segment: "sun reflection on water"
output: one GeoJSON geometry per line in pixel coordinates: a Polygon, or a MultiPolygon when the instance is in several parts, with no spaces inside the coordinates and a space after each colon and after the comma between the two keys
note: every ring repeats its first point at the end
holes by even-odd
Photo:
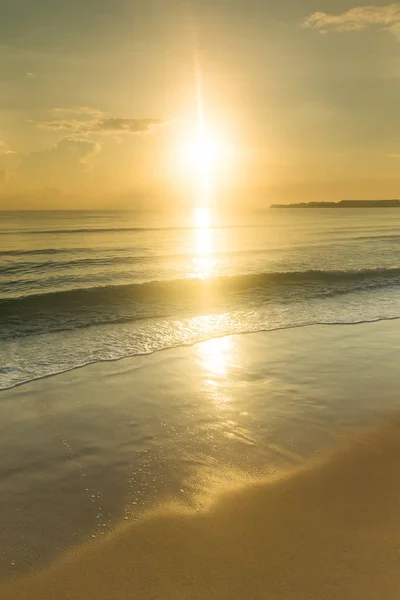
{"type": "Polygon", "coordinates": [[[213,254],[214,250],[213,243],[213,238],[214,230],[210,227],[211,223],[211,211],[207,208],[197,208],[195,212],[195,255],[193,261],[193,276],[201,279],[205,279],[212,276],[216,262],[215,256],[213,254]]]}

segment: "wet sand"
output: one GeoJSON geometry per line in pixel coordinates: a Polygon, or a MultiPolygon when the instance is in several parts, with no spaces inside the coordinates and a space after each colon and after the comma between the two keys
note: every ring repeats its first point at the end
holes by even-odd
{"type": "Polygon", "coordinates": [[[329,600],[333,599],[394,600],[400,595],[400,419],[396,417],[378,430],[359,433],[333,454],[309,464],[276,481],[259,480],[245,486],[221,493],[207,510],[199,512],[165,506],[134,523],[121,528],[102,543],[76,551],[48,569],[32,577],[4,586],[0,591],[1,600],[112,600],[264,599],[329,600]]]}
{"type": "Polygon", "coordinates": [[[235,336],[112,363],[96,364],[0,393],[0,598],[60,599],[91,598],[273,598],[392,598],[397,584],[399,516],[397,478],[400,449],[400,427],[395,417],[378,433],[364,434],[329,459],[325,457],[361,428],[376,427],[400,410],[399,395],[400,322],[385,322],[352,326],[318,327],[235,336]]]}

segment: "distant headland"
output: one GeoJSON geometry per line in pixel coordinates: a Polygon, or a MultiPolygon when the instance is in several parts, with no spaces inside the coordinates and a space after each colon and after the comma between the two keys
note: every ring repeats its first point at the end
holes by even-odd
{"type": "Polygon", "coordinates": [[[391,208],[395,207],[400,208],[400,199],[390,199],[388,200],[343,200],[339,202],[307,202],[287,204],[272,204],[270,208],[285,208],[283,209],[292,208],[303,208],[307,209],[312,208],[381,208],[391,208]]]}

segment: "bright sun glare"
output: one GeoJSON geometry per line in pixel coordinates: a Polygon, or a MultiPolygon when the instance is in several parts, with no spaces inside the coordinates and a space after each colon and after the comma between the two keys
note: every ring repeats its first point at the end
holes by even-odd
{"type": "Polygon", "coordinates": [[[201,229],[208,228],[210,225],[210,210],[206,208],[198,208],[195,212],[195,224],[197,228],[203,228],[201,229]]]}
{"type": "Polygon", "coordinates": [[[192,173],[197,192],[196,201],[206,205],[210,203],[214,195],[214,189],[216,181],[217,169],[223,154],[223,145],[215,138],[210,136],[205,132],[200,131],[194,139],[188,143],[185,150],[186,158],[186,163],[192,173]]]}
{"type": "Polygon", "coordinates": [[[223,158],[224,152],[224,146],[220,140],[215,135],[206,118],[204,104],[202,75],[198,56],[196,53],[195,60],[195,66],[196,88],[195,96],[196,102],[196,131],[193,138],[189,140],[184,149],[186,166],[191,172],[196,190],[195,198],[195,202],[203,206],[210,206],[215,194],[215,186],[217,175],[217,171],[223,158]]]}
{"type": "Polygon", "coordinates": [[[209,170],[215,165],[220,155],[220,149],[216,140],[200,135],[189,144],[188,151],[190,160],[195,167],[202,170],[209,170]]]}

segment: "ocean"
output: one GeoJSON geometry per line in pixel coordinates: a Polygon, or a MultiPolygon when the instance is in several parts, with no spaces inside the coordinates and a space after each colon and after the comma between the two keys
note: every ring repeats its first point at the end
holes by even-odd
{"type": "Polygon", "coordinates": [[[93,363],[149,353],[229,334],[289,328],[315,324],[346,324],[398,318],[400,314],[400,265],[399,260],[400,210],[386,209],[269,210],[225,219],[204,208],[173,217],[157,214],[108,212],[0,212],[0,390],[93,363]]]}
{"type": "MultiPolygon", "coordinates": [[[[339,562],[344,561],[341,543],[349,549],[355,536],[351,524],[361,515],[369,515],[358,539],[362,540],[381,513],[380,500],[364,505],[380,487],[368,481],[384,471],[383,498],[396,478],[398,437],[394,415],[399,407],[400,318],[398,246],[400,238],[400,211],[396,209],[273,210],[227,218],[202,209],[172,217],[140,213],[72,212],[0,213],[0,556],[0,596],[19,599],[14,590],[2,590],[3,582],[39,572],[72,552],[79,564],[81,552],[105,551],[106,589],[112,584],[113,560],[132,577],[132,557],[148,557],[152,575],[145,577],[138,561],[133,561],[140,575],[152,586],[154,549],[167,548],[163,531],[152,541],[152,511],[182,510],[194,527],[199,517],[199,534],[189,535],[186,556],[201,550],[196,538],[220,526],[201,527],[221,494],[248,486],[266,486],[259,514],[269,510],[269,496],[289,488],[278,504],[284,507],[271,547],[279,546],[282,532],[295,520],[304,523],[303,505],[310,521],[308,530],[298,532],[299,556],[312,542],[313,518],[323,506],[326,514],[315,535],[337,514],[337,523],[326,539],[327,548],[334,548],[333,535],[339,535],[339,562]],[[379,426],[388,418],[394,428],[382,453],[364,441],[355,448],[371,448],[369,459],[343,459],[338,469],[315,470],[318,490],[301,479],[327,456],[364,427],[379,426]],[[125,552],[111,541],[126,526],[140,548],[125,552]],[[141,523],[145,524],[142,539],[134,528],[141,523]],[[378,460],[375,471],[364,470],[378,460]],[[299,489],[304,500],[297,505],[299,489]]],[[[239,497],[238,517],[231,519],[229,505],[218,512],[230,533],[234,520],[239,542],[225,541],[218,553],[228,557],[231,546],[240,551],[248,538],[250,557],[253,537],[264,522],[263,539],[271,539],[267,519],[255,517],[253,502],[244,510],[239,497]]],[[[44,583],[45,591],[33,592],[28,578],[26,598],[71,597],[75,574],[62,589],[44,583]]],[[[115,589],[86,597],[120,597],[124,589],[116,579],[115,589]]],[[[291,542],[280,545],[288,551],[286,582],[292,571],[291,542]]],[[[367,546],[370,552],[381,550],[386,535],[382,535],[367,546]]],[[[157,590],[147,589],[139,598],[157,598],[157,590]]],[[[216,544],[205,541],[205,557],[216,544]]],[[[231,576],[243,580],[239,566],[231,576]]],[[[183,553],[176,552],[179,573],[183,553]]],[[[344,569],[352,574],[353,562],[344,569]]]]}

